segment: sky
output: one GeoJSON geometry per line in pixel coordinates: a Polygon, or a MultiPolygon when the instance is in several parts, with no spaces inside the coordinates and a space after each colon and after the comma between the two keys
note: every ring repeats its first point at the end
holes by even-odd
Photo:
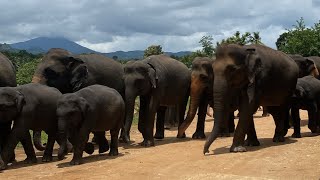
{"type": "Polygon", "coordinates": [[[275,48],[275,43],[280,34],[291,28],[299,18],[303,17],[307,26],[311,26],[320,20],[320,0],[204,0],[50,0],[0,0],[0,43],[10,43],[19,42],[42,36],[51,37],[63,37],[76,42],[91,49],[101,52],[111,52],[121,50],[125,51],[146,49],[149,45],[156,44],[161,45],[164,51],[170,51],[174,52],[187,50],[192,51],[202,48],[198,42],[205,35],[211,35],[215,42],[228,37],[238,31],[242,33],[259,31],[262,38],[262,42],[268,46],[275,48]]]}

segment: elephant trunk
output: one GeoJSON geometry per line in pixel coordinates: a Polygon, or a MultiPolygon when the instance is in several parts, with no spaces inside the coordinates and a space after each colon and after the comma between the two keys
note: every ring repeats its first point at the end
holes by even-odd
{"type": "Polygon", "coordinates": [[[61,160],[62,160],[68,151],[67,144],[67,128],[65,120],[59,119],[58,124],[58,131],[57,138],[59,139],[60,143],[60,147],[58,153],[58,159],[61,160]]]}
{"type": "Polygon", "coordinates": [[[227,89],[227,85],[226,82],[216,81],[215,79],[214,90],[213,88],[214,94],[213,92],[214,103],[214,107],[215,111],[214,116],[214,125],[212,131],[206,141],[203,151],[204,154],[209,152],[209,150],[208,150],[210,146],[218,136],[223,126],[224,128],[224,123],[226,122],[228,113],[226,105],[227,103],[227,97],[226,99],[227,93],[226,94],[227,89]]]}
{"type": "Polygon", "coordinates": [[[34,146],[35,146],[37,150],[42,151],[46,150],[45,149],[45,146],[42,145],[41,138],[41,131],[34,131],[33,134],[33,138],[34,146]]]}
{"type": "Polygon", "coordinates": [[[186,118],[185,119],[181,125],[179,126],[178,133],[177,137],[183,137],[184,134],[186,129],[188,128],[195,116],[198,108],[200,99],[203,93],[204,87],[203,83],[197,78],[193,76],[192,77],[191,87],[190,94],[190,102],[189,107],[186,118]]]}
{"type": "Polygon", "coordinates": [[[122,138],[125,143],[129,143],[130,141],[130,136],[129,136],[132,123],[133,119],[134,112],[135,100],[136,96],[135,94],[130,92],[127,90],[126,89],[125,96],[125,114],[125,118],[124,127],[121,137],[122,135],[122,138]]]}

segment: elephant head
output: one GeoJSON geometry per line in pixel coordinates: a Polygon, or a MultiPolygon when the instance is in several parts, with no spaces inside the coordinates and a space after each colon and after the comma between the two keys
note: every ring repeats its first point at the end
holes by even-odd
{"type": "Polygon", "coordinates": [[[262,69],[262,63],[258,53],[255,48],[248,48],[245,46],[234,45],[230,44],[231,45],[223,45],[217,48],[216,59],[213,64],[214,82],[213,88],[214,108],[215,111],[214,116],[214,127],[204,146],[204,153],[208,152],[208,148],[217,137],[221,128],[226,126],[226,123],[233,104],[234,98],[238,96],[237,94],[242,93],[246,93],[250,104],[253,100],[254,101],[256,94],[255,95],[256,80],[260,73],[262,69]]]}
{"type": "Polygon", "coordinates": [[[213,71],[212,66],[213,60],[207,57],[196,57],[192,63],[191,83],[190,96],[190,103],[189,108],[186,119],[185,120],[181,125],[179,128],[178,137],[182,137],[185,131],[191,123],[194,118],[196,113],[199,106],[200,99],[204,96],[209,99],[209,101],[213,99],[209,97],[207,97],[207,95],[212,96],[213,80],[213,71]],[[210,94],[208,94],[204,92],[208,92],[210,94]]]}
{"type": "Polygon", "coordinates": [[[33,83],[38,83],[45,84],[49,86],[55,87],[63,93],[67,93],[72,92],[79,90],[82,85],[87,82],[88,74],[87,66],[86,66],[83,60],[73,55],[69,52],[65,50],[55,48],[48,51],[48,52],[44,57],[41,63],[39,63],[32,80],[33,83]]]}
{"type": "Polygon", "coordinates": [[[64,94],[59,100],[57,104],[57,111],[56,109],[58,120],[58,137],[61,141],[61,145],[58,153],[58,157],[59,159],[63,159],[66,152],[67,146],[67,139],[68,135],[70,135],[71,141],[73,144],[76,139],[73,137],[75,132],[80,129],[85,118],[87,110],[88,110],[89,106],[86,100],[85,99],[74,94],[64,94]]]}
{"type": "MultiPolygon", "coordinates": [[[[145,95],[150,94],[151,91],[157,88],[158,84],[158,80],[157,71],[155,67],[151,63],[147,63],[142,61],[137,61],[135,62],[131,62],[127,63],[124,67],[124,76],[125,88],[126,110],[125,131],[128,131],[129,131],[133,117],[135,101],[136,97],[145,95]]],[[[130,137],[126,137],[125,141],[128,141],[130,137]]],[[[126,132],[127,136],[130,132],[126,132]]]]}
{"type": "Polygon", "coordinates": [[[302,56],[300,55],[289,55],[296,63],[298,65],[299,69],[299,78],[301,78],[305,76],[311,75],[318,78],[319,74],[318,70],[313,60],[310,59],[302,56]]]}
{"type": "Polygon", "coordinates": [[[15,119],[19,115],[22,110],[25,103],[25,100],[24,95],[15,88],[13,87],[1,87],[0,90],[0,123],[8,123],[15,119]]]}

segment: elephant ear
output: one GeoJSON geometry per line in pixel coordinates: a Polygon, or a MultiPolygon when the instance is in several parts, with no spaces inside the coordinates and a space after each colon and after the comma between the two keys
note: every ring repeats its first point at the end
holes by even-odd
{"type": "Polygon", "coordinates": [[[82,85],[86,83],[88,78],[88,69],[86,65],[80,65],[74,69],[71,74],[72,76],[71,81],[70,79],[70,83],[73,89],[73,91],[75,91],[79,90],[82,86],[82,85]]]}
{"type": "Polygon", "coordinates": [[[81,110],[82,120],[82,121],[84,120],[89,107],[88,103],[86,102],[88,101],[83,98],[81,96],[79,99],[78,105],[81,110]]]}
{"type": "Polygon", "coordinates": [[[247,68],[248,72],[248,80],[249,82],[247,90],[247,94],[249,99],[249,103],[251,103],[255,96],[256,77],[261,71],[262,67],[261,59],[260,58],[256,51],[257,50],[253,48],[249,48],[247,49],[246,50],[247,54],[245,63],[246,63],[247,68]]]}
{"type": "Polygon", "coordinates": [[[152,83],[152,88],[156,88],[157,87],[157,83],[158,79],[156,68],[150,63],[147,64],[151,67],[148,69],[148,74],[151,85],[152,83]]]}
{"type": "Polygon", "coordinates": [[[65,59],[66,67],[69,71],[71,71],[81,64],[85,63],[84,62],[83,60],[78,57],[74,56],[69,56],[65,59]]]}
{"type": "Polygon", "coordinates": [[[17,91],[16,100],[15,99],[16,103],[16,104],[18,112],[21,112],[23,107],[25,103],[25,99],[23,94],[21,92],[17,91]]]}
{"type": "Polygon", "coordinates": [[[319,75],[318,69],[317,68],[313,60],[306,58],[305,62],[305,66],[308,71],[309,75],[311,75],[315,77],[318,77],[319,75]]]}

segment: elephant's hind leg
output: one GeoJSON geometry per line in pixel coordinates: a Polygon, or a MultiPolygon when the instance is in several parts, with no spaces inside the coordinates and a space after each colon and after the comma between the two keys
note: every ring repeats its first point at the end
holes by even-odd
{"type": "Polygon", "coordinates": [[[109,156],[117,156],[118,154],[118,141],[119,129],[112,129],[111,131],[110,129],[111,138],[110,149],[109,156]]]}
{"type": "Polygon", "coordinates": [[[157,112],[156,127],[156,132],[154,136],[155,139],[163,139],[164,137],[164,124],[165,114],[167,107],[163,106],[160,106],[157,112]]]}

